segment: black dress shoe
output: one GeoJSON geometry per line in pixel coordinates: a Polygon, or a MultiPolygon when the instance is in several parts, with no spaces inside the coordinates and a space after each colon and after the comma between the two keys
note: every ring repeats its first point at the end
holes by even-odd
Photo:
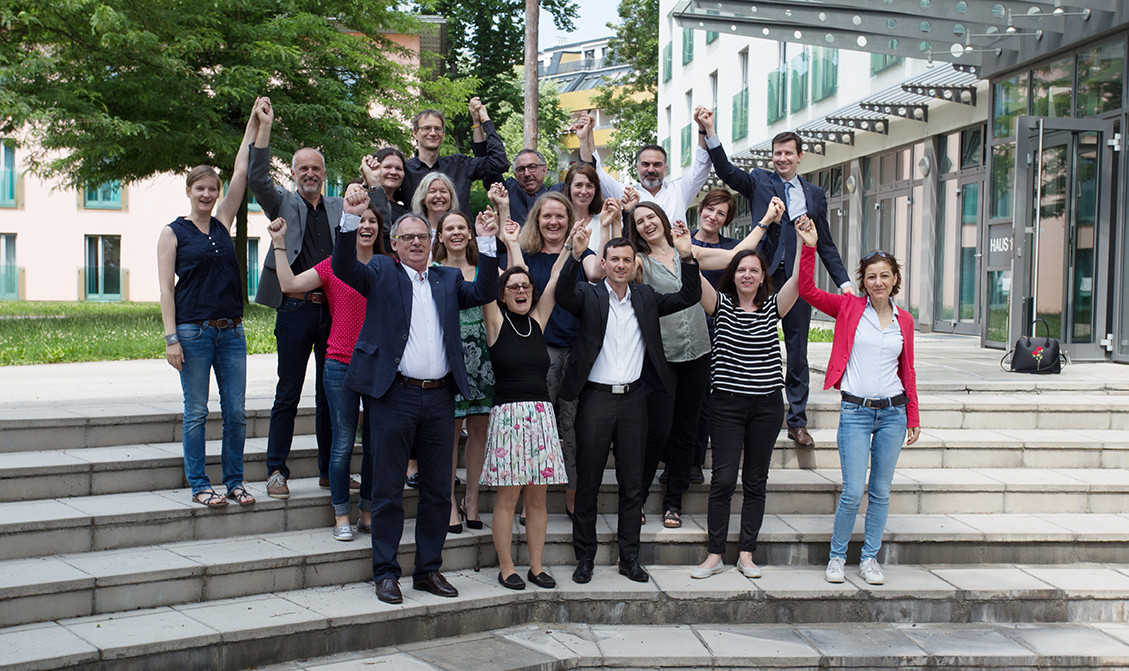
{"type": "Polygon", "coordinates": [[[572,580],[577,583],[584,584],[591,581],[594,568],[593,560],[582,560],[578,562],[572,576],[572,580]]]}
{"type": "Polygon", "coordinates": [[[503,577],[501,571],[498,576],[498,580],[501,585],[509,589],[516,590],[521,590],[525,589],[525,583],[516,572],[507,577],[503,577]]]}
{"type": "Polygon", "coordinates": [[[451,598],[458,596],[458,591],[436,570],[413,579],[413,587],[415,590],[426,591],[438,596],[451,598]]]}
{"type": "Polygon", "coordinates": [[[620,574],[626,576],[631,580],[637,582],[648,582],[650,578],[648,574],[635,559],[625,561],[621,560],[618,566],[620,574]]]}
{"type": "Polygon", "coordinates": [[[402,603],[402,594],[398,582],[395,578],[387,577],[376,582],[376,593],[379,600],[387,603],[396,604],[402,603]]]}
{"type": "Polygon", "coordinates": [[[546,589],[550,589],[556,587],[556,582],[554,578],[546,572],[542,571],[541,573],[535,575],[531,569],[527,573],[527,578],[529,582],[539,587],[546,589]]]}

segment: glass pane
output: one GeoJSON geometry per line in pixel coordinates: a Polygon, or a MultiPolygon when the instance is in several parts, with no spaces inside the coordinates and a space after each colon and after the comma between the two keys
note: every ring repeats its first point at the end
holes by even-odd
{"type": "Polygon", "coordinates": [[[863,215],[861,243],[861,253],[865,254],[877,248],[877,228],[878,212],[875,207],[876,199],[872,196],[864,196],[863,201],[863,215]]]}
{"type": "Polygon", "coordinates": [[[771,124],[787,116],[787,100],[786,96],[787,70],[786,66],[782,66],[768,73],[767,118],[767,123],[771,124]]]}
{"type": "Polygon", "coordinates": [[[956,263],[954,241],[957,235],[957,217],[959,210],[959,192],[955,180],[945,180],[939,183],[937,223],[936,228],[936,248],[934,299],[934,320],[952,323],[956,308],[956,263]]]}
{"type": "Polygon", "coordinates": [[[833,167],[830,172],[830,187],[828,192],[830,196],[840,196],[843,192],[843,167],[833,167]]]}
{"type": "Polygon", "coordinates": [[[912,198],[915,205],[910,213],[911,225],[909,250],[902,260],[905,268],[909,269],[903,290],[907,293],[907,299],[908,308],[917,320],[920,316],[921,292],[921,285],[919,269],[923,267],[920,251],[923,238],[923,220],[921,203],[923,203],[923,185],[913,187],[912,198]]]}
{"type": "Polygon", "coordinates": [[[901,291],[895,300],[900,307],[908,309],[907,300],[909,295],[908,288],[910,276],[916,272],[916,268],[908,262],[910,251],[913,247],[911,238],[909,213],[910,207],[908,196],[899,196],[892,200],[893,205],[891,214],[892,226],[892,243],[889,249],[902,264],[902,273],[903,279],[901,291]]]}
{"type": "Polygon", "coordinates": [[[974,312],[976,289],[976,260],[979,202],[979,184],[966,184],[962,190],[961,207],[960,236],[960,254],[959,297],[958,320],[962,322],[975,322],[974,312]]]}
{"type": "Polygon", "coordinates": [[[1068,186],[1067,178],[1069,155],[1066,144],[1044,147],[1039,167],[1040,193],[1034,204],[1038,215],[1037,244],[1037,266],[1033,271],[1036,317],[1047,321],[1052,337],[1062,337],[1062,316],[1064,273],[1063,265],[1066,240],[1068,186]]]}
{"type": "Polygon", "coordinates": [[[864,157],[861,168],[863,173],[862,180],[864,190],[870,190],[875,188],[875,177],[874,160],[869,157],[864,157]]]}
{"type": "Polygon", "coordinates": [[[96,236],[86,238],[87,245],[85,274],[86,282],[86,292],[88,296],[100,294],[100,279],[101,275],[100,252],[100,238],[96,236]]]}
{"type": "Polygon", "coordinates": [[[1125,44],[1123,40],[1102,46],[1078,55],[1077,117],[1084,117],[1098,114],[1120,108],[1122,104],[1122,88],[1125,59],[1125,44]]]}
{"type": "Polygon", "coordinates": [[[791,74],[790,93],[790,110],[793,114],[805,108],[808,102],[808,53],[804,51],[798,54],[791,60],[790,69],[791,74]]]}
{"type": "Polygon", "coordinates": [[[906,182],[912,179],[911,149],[907,148],[896,153],[896,179],[900,182],[906,182]]]}
{"type": "Polygon", "coordinates": [[[121,295],[120,236],[102,236],[103,269],[103,295],[121,295]]]}
{"type": "Polygon", "coordinates": [[[663,49],[663,70],[662,74],[664,83],[670,81],[672,77],[673,59],[672,43],[668,42],[663,49]]]}
{"type": "Polygon", "coordinates": [[[833,48],[815,47],[812,51],[811,75],[812,79],[812,101],[814,102],[822,100],[833,95],[837,92],[837,82],[838,50],[833,48]]]}
{"type": "Polygon", "coordinates": [[[694,30],[685,28],[683,29],[682,52],[682,64],[685,65],[692,61],[694,55],[693,50],[694,44],[693,42],[694,30]]]}
{"type": "Polygon", "coordinates": [[[1015,144],[1009,143],[993,146],[992,177],[992,197],[990,214],[991,218],[1010,218],[1012,214],[1012,207],[1014,192],[1014,162],[1015,144]]]}
{"type": "Polygon", "coordinates": [[[1071,285],[1071,320],[1069,341],[1076,343],[1094,343],[1093,314],[1095,303],[1094,280],[1098,190],[1097,174],[1098,166],[1098,137],[1096,133],[1079,134],[1078,155],[1074,175],[1075,192],[1073,218],[1072,246],[1073,252],[1071,285]]]}
{"type": "Polygon", "coordinates": [[[9,142],[0,142],[0,205],[15,205],[15,179],[16,175],[15,164],[15,153],[14,148],[9,142]]]}
{"type": "Polygon", "coordinates": [[[938,165],[938,174],[946,174],[955,171],[959,163],[959,133],[951,133],[947,135],[939,136],[938,141],[938,151],[937,155],[938,165]]]}
{"type": "Polygon", "coordinates": [[[1008,316],[1011,287],[1011,270],[991,271],[987,274],[988,288],[987,294],[988,302],[988,317],[987,340],[994,343],[1005,343],[1009,341],[1008,328],[1008,316]]]}
{"type": "Polygon", "coordinates": [[[747,88],[742,90],[733,96],[732,113],[733,111],[733,141],[742,139],[746,137],[748,133],[749,109],[748,111],[749,93],[747,88]]]}
{"type": "Polygon", "coordinates": [[[879,157],[879,185],[885,185],[892,184],[896,179],[896,154],[887,154],[879,157]]]}
{"type": "Polygon", "coordinates": [[[1032,90],[1033,116],[1066,117],[1071,116],[1071,99],[1073,83],[1073,57],[1068,57],[1049,65],[1032,71],[1032,90]]]}
{"type": "Polygon", "coordinates": [[[961,139],[961,148],[960,165],[961,169],[967,169],[977,167],[982,164],[982,155],[983,145],[982,130],[978,128],[963,131],[960,135],[961,139]]]}
{"type": "Polygon", "coordinates": [[[691,125],[687,123],[681,130],[681,166],[687,166],[690,164],[693,151],[693,147],[691,143],[693,142],[693,133],[691,125]]]}
{"type": "Polygon", "coordinates": [[[1017,117],[1026,113],[1027,107],[1027,78],[1025,74],[993,84],[993,106],[992,115],[993,137],[998,138],[1011,137],[1015,136],[1015,121],[1017,117]]]}

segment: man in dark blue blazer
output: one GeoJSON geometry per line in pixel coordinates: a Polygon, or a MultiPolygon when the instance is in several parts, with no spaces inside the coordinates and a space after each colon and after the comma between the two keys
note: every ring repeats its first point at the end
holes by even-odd
{"type": "Polygon", "coordinates": [[[391,228],[392,248],[399,258],[376,255],[365,265],[358,261],[355,254],[356,226],[368,202],[368,194],[358,185],[346,194],[346,208],[331,261],[334,274],[368,299],[365,318],[345,380],[346,386],[366,397],[373,421],[365,424],[373,445],[372,539],[374,579],[379,600],[399,604],[403,598],[397,581],[403,572],[396,558],[405,522],[402,501],[409,452],[415,447],[420,476],[413,588],[452,598],[459,594],[439,572],[450,513],[455,392],[470,395],[459,326],[459,310],[484,304],[498,297],[498,277],[493,224],[479,230],[480,270],[474,283],[466,282],[458,269],[428,265],[431,238],[428,223],[416,214],[403,215],[391,228]]]}
{"type": "MultiPolygon", "coordinates": [[[[797,245],[795,223],[806,217],[815,223],[819,236],[818,252],[828,272],[844,294],[855,294],[839,253],[833,242],[827,219],[827,204],[823,190],[800,177],[797,172],[802,156],[802,140],[796,133],[788,132],[777,134],[772,143],[775,172],[759,169],[746,173],[730,163],[714,129],[712,111],[702,110],[695,116],[700,129],[707,137],[707,146],[715,171],[725,184],[749,199],[754,223],[764,216],[772,197],[780,197],[786,205],[786,211],[780,222],[771,224],[758,248],[768,260],[776,288],[783,285],[792,272],[792,263],[797,245]]],[[[782,321],[787,356],[785,390],[789,405],[787,415],[788,435],[799,447],[814,448],[814,441],[807,430],[806,406],[809,388],[809,371],[807,361],[807,346],[811,315],[810,305],[800,299],[782,321]]]]}

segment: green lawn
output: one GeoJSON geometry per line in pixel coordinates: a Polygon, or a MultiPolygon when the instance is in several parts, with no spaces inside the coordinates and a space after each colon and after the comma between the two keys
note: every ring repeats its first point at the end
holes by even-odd
{"type": "MultiPolygon", "coordinates": [[[[31,302],[0,302],[0,365],[6,365],[157,358],[163,358],[165,351],[159,305],[155,303],[31,302]]],[[[274,310],[252,304],[246,309],[244,327],[247,337],[249,354],[275,352],[274,310]]]]}

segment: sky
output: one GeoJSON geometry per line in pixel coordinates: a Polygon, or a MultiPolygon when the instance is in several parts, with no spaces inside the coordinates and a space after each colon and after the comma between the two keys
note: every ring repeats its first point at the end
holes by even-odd
{"type": "Polygon", "coordinates": [[[613,31],[605,26],[608,22],[617,23],[619,18],[617,12],[618,0],[576,0],[579,10],[579,16],[574,22],[578,30],[571,33],[560,32],[553,23],[551,15],[542,9],[539,30],[539,49],[543,50],[555,45],[558,37],[563,38],[565,43],[569,43],[613,35],[613,31]]]}

